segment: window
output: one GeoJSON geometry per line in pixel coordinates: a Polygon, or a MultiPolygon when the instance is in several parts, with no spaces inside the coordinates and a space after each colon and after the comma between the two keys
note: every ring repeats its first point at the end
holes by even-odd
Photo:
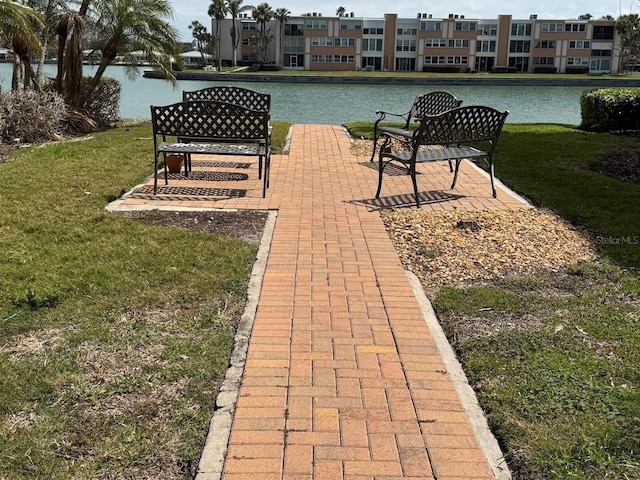
{"type": "Polygon", "coordinates": [[[420,30],[423,31],[441,31],[442,29],[442,24],[441,22],[433,21],[428,21],[424,22],[420,22],[420,30]]]}
{"type": "Polygon", "coordinates": [[[416,40],[404,40],[398,39],[396,42],[396,51],[399,52],[410,52],[408,51],[415,52],[416,50],[416,40]]]}
{"type": "Polygon", "coordinates": [[[530,50],[530,43],[529,41],[519,40],[511,40],[509,49],[510,53],[528,53],[530,50]]]}
{"type": "Polygon", "coordinates": [[[461,64],[467,64],[468,62],[468,57],[464,56],[451,56],[447,57],[447,63],[450,64],[460,65],[461,64]]]}
{"type": "Polygon", "coordinates": [[[321,37],[312,37],[311,42],[313,46],[329,46],[333,45],[333,38],[321,37]]]}
{"type": "Polygon", "coordinates": [[[469,22],[463,21],[465,22],[456,22],[455,25],[455,30],[458,31],[476,31],[477,23],[475,22],[469,22]]]}
{"type": "Polygon", "coordinates": [[[539,41],[536,41],[535,48],[555,48],[555,41],[551,40],[543,40],[539,41]]]}
{"type": "Polygon", "coordinates": [[[327,20],[309,19],[306,22],[306,28],[311,29],[327,29],[328,27],[327,20]]]}
{"type": "Polygon", "coordinates": [[[303,25],[299,24],[285,24],[284,32],[285,36],[303,36],[304,34],[304,30],[303,25]]]}
{"type": "Polygon", "coordinates": [[[591,51],[591,56],[594,57],[610,57],[611,55],[611,50],[605,49],[595,50],[595,49],[591,51]]]}
{"type": "Polygon", "coordinates": [[[345,30],[361,30],[362,28],[362,20],[358,19],[359,20],[347,20],[341,19],[340,22],[340,29],[345,30]]]}
{"type": "Polygon", "coordinates": [[[531,24],[529,23],[512,23],[511,28],[511,36],[530,36],[531,34],[531,24]]]}
{"type": "Polygon", "coordinates": [[[534,57],[533,61],[534,65],[546,65],[553,66],[554,64],[554,58],[552,57],[534,57]]]}
{"type": "Polygon", "coordinates": [[[589,64],[589,58],[587,57],[568,57],[567,60],[567,65],[572,66],[588,66],[589,64]]]}
{"type": "Polygon", "coordinates": [[[363,39],[362,44],[362,50],[365,51],[379,51],[381,52],[383,48],[383,40],[381,39],[363,39]]]}
{"type": "Polygon", "coordinates": [[[352,55],[334,55],[334,60],[333,58],[334,63],[354,63],[354,56],[352,55]]]}
{"type": "Polygon", "coordinates": [[[477,41],[476,44],[476,48],[477,52],[487,53],[490,52],[495,52],[496,50],[496,41],[492,40],[483,40],[481,41],[477,41]]]}
{"type": "Polygon", "coordinates": [[[363,34],[376,35],[383,35],[384,33],[384,29],[382,28],[363,28],[363,34]]]}
{"type": "Polygon", "coordinates": [[[312,60],[311,58],[312,63],[331,63],[332,61],[332,55],[312,55],[312,60]]]}
{"type": "Polygon", "coordinates": [[[516,67],[517,71],[524,72],[528,72],[529,57],[509,57],[508,62],[508,66],[512,67],[516,67]]]}
{"type": "Polygon", "coordinates": [[[257,28],[257,22],[242,22],[242,30],[256,30],[257,28]]]}
{"type": "Polygon", "coordinates": [[[428,56],[430,57],[425,57],[424,60],[425,64],[445,64],[446,60],[447,59],[443,56],[428,56]]]}
{"type": "Polygon", "coordinates": [[[567,32],[585,32],[586,30],[586,24],[584,23],[565,23],[564,28],[565,26],[564,31],[567,32]]]}
{"type": "Polygon", "coordinates": [[[413,28],[398,28],[397,31],[397,35],[407,35],[416,36],[417,34],[417,29],[413,28]]]}
{"type": "Polygon", "coordinates": [[[469,40],[465,39],[450,39],[448,42],[448,46],[451,48],[468,48],[469,46],[469,40]]]}
{"type": "Polygon", "coordinates": [[[493,36],[497,36],[497,24],[479,24],[478,27],[478,35],[493,36]]]}
{"type": "Polygon", "coordinates": [[[353,38],[347,38],[337,37],[335,38],[334,39],[334,46],[348,47],[349,46],[355,46],[355,39],[353,38]]]}
{"type": "Polygon", "coordinates": [[[570,41],[569,44],[569,48],[574,49],[586,49],[590,48],[590,41],[570,41]]]}
{"type": "Polygon", "coordinates": [[[446,47],[447,45],[447,40],[445,39],[426,39],[425,42],[425,47],[435,48],[446,47]]]}
{"type": "Polygon", "coordinates": [[[564,31],[564,25],[561,23],[543,23],[542,26],[542,32],[560,32],[564,31]]]}
{"type": "Polygon", "coordinates": [[[614,38],[614,27],[610,26],[596,25],[593,29],[593,39],[605,39],[610,40],[614,38]]]}

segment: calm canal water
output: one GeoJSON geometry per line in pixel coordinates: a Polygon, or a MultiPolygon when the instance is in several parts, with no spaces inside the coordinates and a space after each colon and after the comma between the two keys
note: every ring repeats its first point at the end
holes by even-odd
{"type": "MultiPolygon", "coordinates": [[[[509,110],[508,123],[558,123],[576,125],[580,123],[580,111],[579,98],[585,87],[454,85],[450,86],[406,85],[351,85],[254,82],[234,82],[234,85],[272,94],[272,119],[307,124],[341,124],[354,121],[374,121],[376,117],[375,111],[405,112],[417,94],[435,90],[447,90],[463,100],[465,105],[481,104],[491,106],[499,110],[509,110]]],[[[120,112],[122,118],[150,118],[150,105],[163,105],[180,101],[184,90],[195,90],[209,86],[226,84],[222,82],[200,81],[180,81],[175,89],[165,81],[140,77],[132,82],[125,77],[123,66],[109,66],[106,73],[122,82],[122,94],[120,112]]],[[[0,67],[0,78],[3,91],[9,89],[11,80],[11,64],[2,63],[0,67]]],[[[46,65],[46,74],[55,76],[55,65],[46,65]]],[[[93,74],[95,67],[86,66],[86,75],[93,74]]]]}

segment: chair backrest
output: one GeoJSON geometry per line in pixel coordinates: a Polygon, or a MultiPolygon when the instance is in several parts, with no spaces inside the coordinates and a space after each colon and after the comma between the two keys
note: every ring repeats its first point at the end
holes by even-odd
{"type": "Polygon", "coordinates": [[[420,119],[426,116],[433,116],[458,107],[462,104],[462,100],[460,100],[450,93],[445,91],[436,91],[421,95],[418,95],[414,101],[411,112],[411,117],[420,119]]]}
{"type": "Polygon", "coordinates": [[[188,101],[201,100],[223,102],[231,104],[240,105],[258,111],[270,111],[270,105],[271,95],[254,91],[246,88],[227,86],[215,86],[193,91],[183,91],[183,101],[188,101]]]}
{"type": "Polygon", "coordinates": [[[415,145],[451,145],[482,141],[488,141],[495,145],[500,134],[509,111],[501,112],[487,106],[466,106],[452,109],[438,115],[423,118],[420,128],[416,130],[413,140],[415,145]]]}
{"type": "Polygon", "coordinates": [[[189,138],[204,138],[226,140],[247,140],[258,141],[268,139],[269,125],[269,113],[265,111],[257,111],[239,105],[222,102],[200,101],[187,101],[165,106],[151,106],[152,127],[154,135],[159,135],[189,138]]]}

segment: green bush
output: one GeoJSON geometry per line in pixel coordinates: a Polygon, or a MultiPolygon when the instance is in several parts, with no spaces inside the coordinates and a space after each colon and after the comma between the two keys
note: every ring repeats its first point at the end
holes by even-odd
{"type": "MultiPolygon", "coordinates": [[[[119,119],[119,113],[121,94],[121,83],[113,78],[109,77],[102,77],[98,85],[86,103],[85,108],[90,118],[96,122],[99,127],[108,126],[119,119]]],[[[90,79],[90,77],[84,77],[85,89],[90,79]]]]}
{"type": "Polygon", "coordinates": [[[38,92],[34,90],[14,90],[0,93],[0,135],[3,141],[9,143],[38,143],[55,139],[62,131],[62,122],[66,113],[66,106],[61,96],[53,92],[38,92]]]}
{"type": "Polygon", "coordinates": [[[585,130],[602,131],[640,130],[640,89],[624,88],[604,88],[585,91],[581,96],[581,115],[582,121],[580,127],[585,130]]]}

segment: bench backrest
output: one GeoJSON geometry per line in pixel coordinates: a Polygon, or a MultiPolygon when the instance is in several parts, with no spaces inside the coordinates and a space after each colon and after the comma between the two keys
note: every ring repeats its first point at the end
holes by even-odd
{"type": "Polygon", "coordinates": [[[189,101],[202,100],[222,102],[243,106],[256,111],[270,111],[271,95],[254,91],[246,88],[226,86],[216,86],[193,91],[183,91],[183,101],[189,101]]]}
{"type": "Polygon", "coordinates": [[[445,91],[435,91],[420,95],[415,98],[411,111],[411,117],[419,119],[428,116],[438,115],[448,110],[459,107],[462,103],[462,100],[460,100],[450,93],[445,91]]]}
{"type": "Polygon", "coordinates": [[[509,112],[501,112],[487,106],[466,106],[452,109],[438,115],[423,118],[419,129],[415,131],[413,139],[414,146],[425,145],[452,145],[483,141],[488,141],[495,145],[509,112]]]}
{"type": "Polygon", "coordinates": [[[186,101],[164,106],[151,106],[152,127],[154,135],[171,136],[186,138],[259,141],[268,140],[269,134],[269,113],[265,111],[257,111],[238,105],[223,102],[205,101],[186,101]]]}

